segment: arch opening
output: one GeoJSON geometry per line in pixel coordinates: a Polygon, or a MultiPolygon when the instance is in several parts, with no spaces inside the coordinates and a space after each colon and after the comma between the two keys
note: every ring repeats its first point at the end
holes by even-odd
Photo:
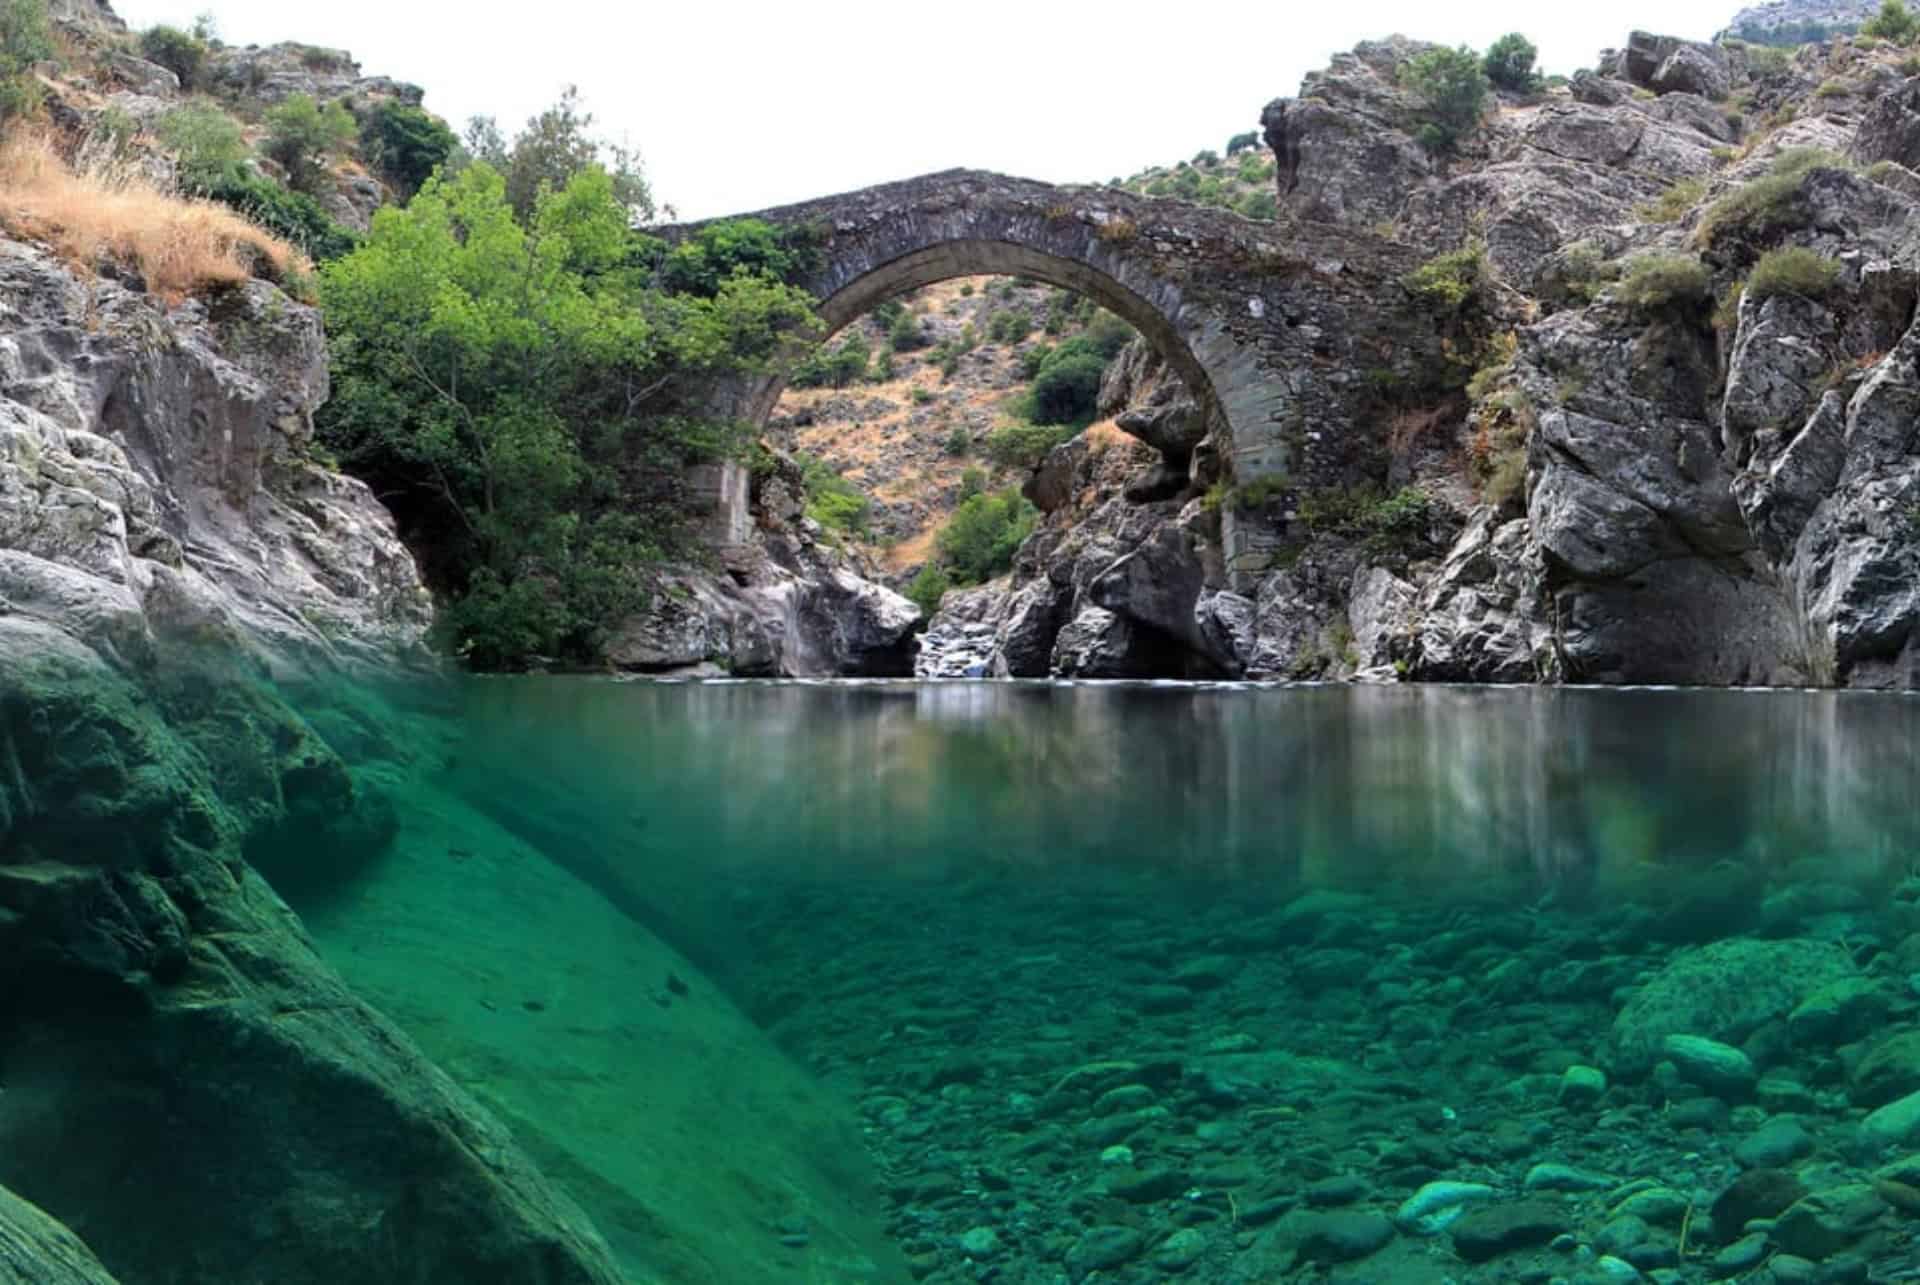
{"type": "MultiPolygon", "coordinates": [[[[1211,379],[1174,323],[1159,307],[1112,274],[1094,265],[1011,241],[961,238],[937,242],[872,266],[834,265],[830,275],[846,270],[845,280],[831,281],[817,309],[831,337],[889,300],[941,282],[977,276],[1021,276],[1085,296],[1130,324],[1175,372],[1211,422],[1219,421],[1221,403],[1211,379]]],[[[745,412],[754,424],[764,425],[789,381],[786,369],[766,376],[749,397],[745,412]]]]}

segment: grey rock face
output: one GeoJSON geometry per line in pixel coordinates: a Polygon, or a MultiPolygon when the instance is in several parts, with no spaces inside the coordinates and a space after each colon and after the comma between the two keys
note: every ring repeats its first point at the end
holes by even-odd
{"type": "Polygon", "coordinates": [[[43,253],[12,242],[0,244],[0,602],[132,661],[151,648],[155,625],[208,631],[269,654],[276,662],[373,663],[417,652],[430,616],[431,603],[388,515],[364,485],[330,472],[313,460],[311,414],[328,389],[324,345],[316,314],[260,282],[232,292],[215,308],[192,302],[164,316],[148,299],[105,280],[84,287],[43,253]]]}
{"type": "Polygon", "coordinates": [[[1862,117],[1849,150],[1855,161],[1868,165],[1882,161],[1892,161],[1910,169],[1920,166],[1920,77],[1915,77],[1875,98],[1862,117]]]}

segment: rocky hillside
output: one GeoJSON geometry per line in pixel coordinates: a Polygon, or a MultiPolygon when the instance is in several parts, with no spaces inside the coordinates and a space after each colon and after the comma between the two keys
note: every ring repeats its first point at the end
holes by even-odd
{"type": "Polygon", "coordinates": [[[1769,0],[1765,3],[1741,9],[1728,25],[1724,36],[1756,43],[1791,46],[1853,33],[1880,8],[1879,0],[1769,0]]]}
{"type": "MultiPolygon", "coordinates": [[[[1361,45],[1263,113],[1283,217],[1342,223],[1443,252],[1406,282],[1409,303],[1455,331],[1456,370],[1420,387],[1382,386],[1379,415],[1349,476],[1335,485],[1251,490],[1209,477],[1225,443],[1203,440],[1172,497],[1132,501],[1110,483],[1086,519],[1046,525],[1022,551],[1010,582],[951,605],[933,625],[922,672],[1347,676],[1469,680],[1914,685],[1920,467],[1912,440],[1914,264],[1915,63],[1891,44],[1843,39],[1781,55],[1641,35],[1562,88],[1501,93],[1450,153],[1415,141],[1424,114],[1399,73],[1424,47],[1400,39],[1361,45]],[[1227,566],[1219,553],[1223,509],[1269,550],[1261,561],[1227,566]]],[[[1037,473],[1093,481],[1068,446],[1037,473]]]]}

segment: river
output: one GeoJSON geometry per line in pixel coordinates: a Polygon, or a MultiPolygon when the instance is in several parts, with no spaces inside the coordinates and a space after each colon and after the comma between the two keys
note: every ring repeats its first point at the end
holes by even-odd
{"type": "Polygon", "coordinates": [[[1920,1098],[1888,1118],[1920,1085],[1920,1033],[1911,1025],[1920,977],[1920,698],[1831,692],[1138,684],[670,683],[527,677],[474,681],[432,698],[397,845],[351,879],[289,892],[328,958],[521,1136],[602,1227],[636,1279],[870,1280],[899,1269],[934,1282],[1697,1280],[1786,1256],[1774,1279],[1887,1279],[1918,1263],[1900,1201],[1920,1184],[1920,1098]],[[724,1077],[752,1038],[780,1050],[782,1109],[724,1077]],[[733,1269],[663,1250],[661,1223],[753,1248],[733,1269]],[[725,1037],[669,1025],[710,1000],[725,1037]],[[643,1110],[674,1115],[674,1144],[632,1128],[643,1110]],[[884,1230],[879,1248],[841,1229],[864,1218],[884,1230]]]}

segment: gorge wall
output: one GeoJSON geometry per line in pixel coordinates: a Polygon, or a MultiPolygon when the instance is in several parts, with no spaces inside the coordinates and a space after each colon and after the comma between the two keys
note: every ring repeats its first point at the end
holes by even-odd
{"type": "MultiPolygon", "coordinates": [[[[1401,40],[1362,45],[1265,110],[1266,138],[1278,161],[1279,241],[1293,228],[1344,227],[1351,243],[1483,249],[1457,296],[1442,300],[1416,275],[1381,282],[1370,311],[1340,336],[1352,385],[1335,470],[1157,489],[1144,472],[1070,442],[1038,468],[1028,492],[1049,514],[1006,581],[951,597],[927,634],[923,674],[1341,677],[1405,680],[1914,685],[1920,462],[1914,455],[1914,91],[1893,48],[1847,40],[1764,58],[1744,48],[1641,36],[1559,88],[1503,96],[1453,155],[1433,155],[1412,137],[1421,115],[1397,72],[1422,46],[1401,40]],[[1415,376],[1364,359],[1419,324],[1441,337],[1446,361],[1415,376]],[[1814,286],[1744,288],[1765,256],[1788,249],[1824,265],[1814,286]],[[1660,269],[1680,272],[1687,287],[1653,299],[1641,288],[1660,269]],[[1263,557],[1219,557],[1229,537],[1263,557]]],[[[1190,458],[1235,460],[1235,444],[1141,354],[1112,373],[1107,408],[1153,445],[1201,437],[1190,458]]]]}

